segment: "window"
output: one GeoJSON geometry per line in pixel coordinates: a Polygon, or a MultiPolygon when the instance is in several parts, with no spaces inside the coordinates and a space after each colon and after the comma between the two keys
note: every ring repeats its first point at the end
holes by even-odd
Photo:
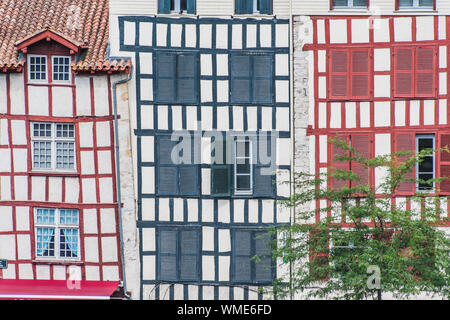
{"type": "Polygon", "coordinates": [[[270,242],[273,241],[271,237],[266,231],[254,230],[233,230],[232,269],[232,281],[237,282],[272,282],[274,277],[274,267],[272,262],[272,258],[270,242]],[[252,257],[258,256],[258,261],[252,257]]]}
{"type": "MultiPolygon", "coordinates": [[[[416,189],[419,191],[428,191],[433,190],[434,184],[432,181],[428,183],[425,181],[435,178],[434,174],[435,170],[434,161],[434,152],[433,154],[425,156],[421,162],[416,164],[416,179],[421,180],[417,184],[416,189]]],[[[416,135],[416,153],[426,149],[434,149],[435,145],[434,140],[434,135],[416,135]]]]}
{"type": "Polygon", "coordinates": [[[370,73],[371,55],[368,48],[356,48],[354,49],[334,49],[329,52],[329,66],[330,70],[329,77],[329,86],[328,95],[330,99],[342,100],[351,99],[369,99],[372,94],[370,90],[370,73]]]}
{"type": "Polygon", "coordinates": [[[347,8],[367,8],[367,0],[333,0],[332,3],[332,9],[347,8]]]}
{"type": "Polygon", "coordinates": [[[272,0],[236,0],[235,3],[235,13],[238,14],[272,14],[272,0]]]}
{"type": "Polygon", "coordinates": [[[166,103],[197,103],[198,101],[199,84],[198,67],[198,55],[190,53],[185,53],[180,52],[176,53],[156,53],[156,89],[155,93],[157,102],[166,103]]]}
{"type": "Polygon", "coordinates": [[[437,95],[436,74],[436,57],[437,51],[434,46],[420,46],[416,47],[399,47],[394,49],[394,82],[393,93],[395,97],[434,97],[437,95]]]}
{"type": "Polygon", "coordinates": [[[52,57],[53,61],[53,81],[69,81],[71,72],[70,71],[70,57],[58,56],[54,56],[52,57]]]}
{"type": "Polygon", "coordinates": [[[190,228],[161,228],[158,232],[158,239],[159,273],[158,271],[159,280],[174,281],[196,281],[199,279],[200,265],[200,232],[198,229],[190,228]]]}
{"type": "Polygon", "coordinates": [[[433,9],[434,7],[434,0],[397,0],[398,2],[398,9],[433,9]]]}
{"type": "Polygon", "coordinates": [[[36,249],[36,258],[42,258],[71,259],[79,258],[79,210],[71,209],[34,208],[35,237],[36,249]]]}
{"type": "Polygon", "coordinates": [[[158,13],[162,14],[177,13],[184,13],[195,14],[196,12],[196,0],[158,0],[158,13]]]}
{"type": "Polygon", "coordinates": [[[59,123],[31,122],[32,150],[32,168],[38,170],[63,171],[75,171],[75,131],[73,123],[59,123]]]}
{"type": "Polygon", "coordinates": [[[62,56],[28,55],[28,78],[30,82],[47,82],[51,79],[56,82],[61,82],[66,83],[70,81],[71,77],[71,71],[70,67],[71,61],[71,57],[67,56],[62,56]]]}
{"type": "Polygon", "coordinates": [[[273,62],[273,56],[266,54],[254,55],[246,54],[248,55],[235,54],[231,56],[231,80],[230,101],[233,103],[247,103],[251,104],[262,103],[272,103],[274,98],[273,87],[273,72],[272,68],[273,62]]]}
{"type": "Polygon", "coordinates": [[[195,156],[196,150],[191,137],[181,137],[182,140],[172,141],[170,135],[161,135],[157,137],[158,166],[157,173],[158,184],[157,182],[157,192],[161,195],[190,195],[194,196],[200,194],[199,177],[199,166],[196,162],[197,157],[195,156]],[[181,157],[172,159],[172,151],[181,157]],[[179,147],[178,152],[175,150],[179,147]]]}
{"type": "Polygon", "coordinates": [[[271,153],[274,147],[270,145],[275,142],[269,134],[267,137],[260,137],[254,136],[250,137],[238,136],[231,137],[228,141],[224,138],[212,141],[212,156],[213,158],[211,166],[211,195],[216,197],[231,196],[252,196],[270,197],[274,195],[275,191],[274,181],[275,177],[271,169],[271,165],[276,162],[271,153]],[[270,163],[264,164],[257,160],[257,154],[261,158],[261,153],[266,153],[270,163]],[[263,138],[268,138],[265,144],[263,138]]]}
{"type": "Polygon", "coordinates": [[[47,57],[45,56],[35,56],[33,55],[28,57],[29,61],[29,79],[33,81],[46,81],[47,79],[47,57]]]}

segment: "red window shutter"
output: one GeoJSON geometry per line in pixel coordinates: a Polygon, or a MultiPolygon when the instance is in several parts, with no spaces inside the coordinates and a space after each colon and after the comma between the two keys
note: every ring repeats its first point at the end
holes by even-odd
{"type": "MultiPolygon", "coordinates": [[[[414,143],[415,139],[413,134],[406,133],[404,134],[397,134],[397,152],[406,151],[414,151],[415,149],[414,143]]],[[[414,182],[401,182],[397,187],[397,192],[414,192],[414,182]]],[[[411,154],[403,156],[400,156],[398,160],[401,161],[405,161],[413,155],[411,154]]],[[[404,176],[404,178],[413,178],[413,172],[412,172],[404,176]]]]}
{"type": "Polygon", "coordinates": [[[326,271],[322,273],[317,271],[317,267],[326,267],[329,263],[329,238],[328,234],[324,234],[323,231],[311,230],[309,234],[310,238],[309,259],[311,264],[309,272],[311,276],[318,280],[327,280],[328,274],[326,271]]]}
{"type": "MultiPolygon", "coordinates": [[[[333,169],[345,170],[349,170],[349,160],[336,160],[336,157],[348,156],[348,150],[342,148],[332,143],[331,146],[332,153],[331,151],[332,157],[331,161],[333,169]]],[[[349,181],[344,180],[336,179],[332,177],[331,180],[332,187],[336,190],[338,190],[345,186],[345,187],[349,187],[349,181]]],[[[340,136],[336,136],[332,138],[335,140],[348,142],[348,137],[340,136]]]]}
{"type": "MultiPolygon", "coordinates": [[[[368,135],[352,135],[351,139],[353,148],[354,148],[357,157],[362,157],[365,159],[369,159],[369,155],[370,141],[368,135]]],[[[352,181],[353,187],[361,184],[365,185],[369,183],[369,169],[363,165],[352,160],[351,167],[352,172],[359,175],[361,179],[358,181],[352,181]]]]}
{"type": "Polygon", "coordinates": [[[434,96],[435,91],[434,78],[434,65],[435,49],[432,47],[418,47],[416,51],[416,96],[434,96]]]}
{"type": "Polygon", "coordinates": [[[413,66],[413,48],[398,48],[395,50],[394,69],[394,92],[396,96],[413,96],[413,66]]]}
{"type": "Polygon", "coordinates": [[[340,51],[334,49],[331,53],[331,79],[330,83],[331,91],[331,97],[342,98],[348,96],[348,52],[340,50],[340,51]]]}
{"type": "Polygon", "coordinates": [[[352,92],[351,96],[354,98],[362,97],[369,97],[369,50],[353,50],[352,53],[352,92]]]}
{"type": "MultiPolygon", "coordinates": [[[[440,184],[440,191],[445,192],[450,192],[450,158],[450,153],[443,151],[445,152],[440,152],[440,177],[448,177],[449,179],[447,179],[443,180],[440,184]]],[[[447,145],[450,149],[450,133],[440,134],[440,147],[443,148],[447,145]]]]}

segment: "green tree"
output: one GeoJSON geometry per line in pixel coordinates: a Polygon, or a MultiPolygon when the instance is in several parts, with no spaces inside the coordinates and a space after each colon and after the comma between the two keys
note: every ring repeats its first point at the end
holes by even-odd
{"type": "Polygon", "coordinates": [[[289,280],[285,278],[275,279],[273,293],[276,297],[285,298],[298,293],[307,298],[334,299],[382,299],[383,293],[389,292],[396,298],[406,298],[419,293],[425,293],[445,298],[450,298],[449,283],[450,268],[449,257],[450,240],[443,227],[449,227],[449,220],[441,214],[439,203],[441,198],[430,193],[418,192],[409,200],[418,205],[407,207],[395,202],[396,189],[404,182],[437,185],[443,178],[424,181],[412,178],[413,167],[435,152],[448,152],[447,148],[439,151],[428,149],[415,154],[411,152],[399,152],[367,159],[360,155],[346,142],[337,139],[330,141],[344,151],[334,161],[350,161],[366,168],[375,168],[385,172],[384,179],[375,186],[362,183],[359,175],[352,171],[333,168],[318,176],[306,173],[296,173],[295,192],[283,205],[296,208],[295,223],[274,229],[278,239],[273,247],[273,257],[290,268],[289,280]],[[352,182],[343,187],[334,189],[326,186],[329,179],[352,182]],[[327,201],[327,208],[318,209],[310,204],[327,201]]]}

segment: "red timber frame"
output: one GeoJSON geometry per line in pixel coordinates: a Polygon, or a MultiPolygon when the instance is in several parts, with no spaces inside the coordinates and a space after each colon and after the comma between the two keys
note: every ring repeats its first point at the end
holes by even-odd
{"type": "MultiPolygon", "coordinates": [[[[397,140],[398,135],[410,134],[412,138],[412,150],[415,150],[415,134],[434,134],[436,148],[446,145],[450,145],[450,128],[448,124],[450,120],[450,72],[449,68],[450,56],[450,17],[446,17],[446,39],[439,39],[439,16],[433,16],[434,32],[434,40],[422,41],[416,41],[416,17],[408,16],[412,19],[411,28],[411,41],[394,42],[394,16],[379,16],[388,20],[389,28],[389,41],[383,42],[374,42],[374,28],[369,28],[369,41],[365,43],[352,43],[351,24],[353,19],[368,19],[368,16],[311,16],[313,31],[312,43],[303,45],[303,50],[312,52],[314,60],[314,107],[313,124],[308,128],[307,133],[315,137],[315,173],[319,174],[323,170],[333,165],[333,146],[328,142],[327,147],[327,162],[320,162],[320,148],[319,136],[333,137],[340,136],[342,140],[361,135],[368,143],[367,154],[371,157],[375,156],[375,134],[390,133],[391,152],[397,151],[400,147],[397,140]],[[424,97],[395,97],[392,90],[389,97],[380,97],[336,99],[329,95],[329,81],[331,75],[329,54],[333,50],[348,51],[360,49],[368,50],[373,54],[374,49],[390,48],[391,52],[390,71],[375,71],[373,62],[369,63],[369,91],[374,93],[374,78],[378,75],[389,75],[391,80],[391,90],[394,79],[394,50],[398,47],[416,47],[420,46],[431,46],[436,48],[436,55],[440,46],[445,46],[447,50],[446,67],[439,67],[436,57],[434,61],[436,65],[433,78],[435,88],[439,88],[439,72],[446,72],[446,93],[441,93],[438,89],[435,95],[424,97]],[[330,23],[332,19],[347,20],[347,43],[330,43],[330,23]],[[375,102],[387,102],[390,106],[390,119],[387,125],[375,126],[375,102]],[[345,107],[345,103],[352,101],[355,105],[355,125],[347,129],[346,120],[348,111],[345,107]],[[340,104],[340,128],[331,127],[331,104],[340,104]],[[404,101],[405,107],[401,120],[404,125],[396,125],[395,101],[404,101]],[[434,124],[427,124],[425,112],[425,101],[430,105],[434,106],[434,124]],[[410,119],[410,107],[411,103],[417,103],[419,112],[418,117],[418,123],[411,124],[410,119]],[[326,67],[321,67],[323,71],[319,72],[319,51],[326,51],[326,67]],[[319,96],[319,78],[326,79],[327,93],[319,96]],[[361,115],[363,111],[363,106],[370,116],[370,120],[366,120],[363,126],[361,115]],[[323,27],[325,34],[320,36],[323,40],[319,42],[318,29],[319,20],[323,27]],[[445,109],[440,108],[439,100],[446,100],[446,110],[444,115],[438,114],[445,109]],[[441,116],[447,119],[445,123],[439,123],[441,116]],[[320,108],[326,108],[326,119],[324,119],[324,109],[320,108]]],[[[438,152],[435,156],[435,174],[437,178],[444,174],[450,176],[450,157],[438,152]]],[[[397,192],[397,196],[406,198],[406,208],[411,208],[410,197],[414,192],[412,188],[397,192]]],[[[443,188],[448,191],[440,191],[439,195],[450,198],[450,182],[443,181],[436,189],[443,188]]],[[[372,186],[375,182],[375,174],[373,169],[368,172],[368,181],[372,186]]],[[[447,201],[447,214],[450,218],[450,201],[447,201]]],[[[316,221],[320,221],[320,213],[316,213],[316,221]]],[[[316,201],[316,207],[320,208],[320,200],[316,201]]],[[[342,226],[348,226],[343,220],[342,226]]],[[[330,188],[333,182],[329,181],[330,188]]],[[[450,222],[445,222],[448,227],[450,222]]]]}
{"type": "MultiPolygon", "coordinates": [[[[114,119],[112,106],[111,75],[103,72],[98,74],[90,73],[84,76],[89,77],[90,107],[90,113],[82,116],[77,116],[77,88],[75,81],[76,73],[72,70],[70,83],[52,83],[52,77],[48,76],[48,83],[32,83],[28,81],[28,68],[25,66],[23,77],[23,93],[11,90],[11,74],[7,73],[3,75],[6,79],[6,114],[0,114],[0,119],[6,119],[8,126],[8,139],[7,144],[0,144],[0,149],[11,149],[10,156],[11,172],[0,172],[0,177],[9,177],[11,195],[9,200],[0,199],[0,208],[5,206],[12,207],[12,231],[0,232],[0,235],[14,235],[16,260],[9,260],[9,267],[15,268],[16,279],[19,279],[19,264],[31,264],[34,279],[36,279],[38,265],[49,265],[50,273],[49,279],[54,280],[53,266],[65,266],[67,276],[69,266],[80,266],[82,280],[86,280],[86,266],[98,266],[99,280],[105,280],[102,267],[109,266],[116,266],[119,279],[122,280],[122,268],[120,256],[120,238],[117,202],[115,166],[114,129],[113,123],[114,119]],[[58,260],[44,261],[36,259],[36,250],[34,220],[34,207],[79,209],[79,245],[80,259],[75,261],[69,260],[58,260]],[[60,122],[73,123],[75,128],[76,162],[76,170],[70,173],[60,172],[37,172],[32,170],[30,123],[35,121],[44,122],[60,122]],[[72,103],[72,115],[68,117],[55,116],[53,112],[52,99],[52,89],[56,87],[65,87],[71,89],[72,103]],[[48,116],[29,115],[29,88],[32,86],[48,87],[48,116]],[[107,100],[108,114],[103,116],[96,116],[94,77],[106,77],[108,94],[107,100]],[[117,262],[104,262],[102,258],[102,241],[103,237],[114,237],[117,244],[117,262]],[[27,144],[13,144],[11,123],[17,119],[25,122],[27,144]],[[104,208],[114,209],[115,231],[102,233],[100,211],[104,208]],[[45,177],[45,201],[32,201],[32,178],[36,176],[45,177]],[[17,230],[16,213],[17,207],[29,206],[29,231],[17,230]],[[13,151],[16,149],[26,149],[28,155],[26,172],[15,172],[13,151]],[[83,188],[82,179],[95,179],[96,203],[86,203],[83,197],[83,188]],[[87,262],[85,255],[85,240],[89,237],[97,239],[98,257],[98,262],[87,262]],[[94,209],[96,214],[97,233],[86,233],[84,229],[84,209],[94,209]],[[92,147],[80,147],[80,123],[92,123],[92,147]],[[98,122],[108,122],[110,146],[97,146],[97,126],[98,122]],[[92,151],[94,156],[93,174],[82,174],[81,169],[81,151],[92,151]],[[100,196],[100,182],[101,178],[110,178],[112,182],[112,202],[102,203],[100,196]],[[29,235],[31,243],[30,247],[31,251],[29,259],[18,259],[19,235],[29,235]],[[15,190],[15,177],[26,177],[28,185],[27,200],[16,199],[15,190]],[[61,202],[50,201],[50,180],[53,177],[61,178],[61,202]],[[76,202],[65,202],[67,198],[66,182],[69,178],[78,180],[78,198],[76,202]],[[99,173],[100,164],[98,157],[98,151],[110,151],[111,173],[99,173]],[[12,95],[23,95],[24,107],[24,114],[16,114],[12,112],[12,95]]],[[[25,54],[25,60],[28,54],[34,54],[47,55],[63,53],[74,61],[74,51],[63,43],[55,43],[63,52],[51,52],[44,47],[55,39],[29,44],[25,54]]],[[[0,268],[0,278],[3,278],[3,270],[0,268]]]]}

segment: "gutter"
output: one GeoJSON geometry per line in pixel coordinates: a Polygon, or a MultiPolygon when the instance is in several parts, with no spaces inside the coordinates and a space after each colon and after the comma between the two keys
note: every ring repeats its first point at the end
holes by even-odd
{"type": "Polygon", "coordinates": [[[133,65],[131,65],[129,75],[126,79],[124,79],[114,82],[112,86],[113,90],[113,100],[114,122],[114,133],[115,153],[115,157],[116,167],[115,165],[116,181],[117,202],[119,220],[120,240],[121,263],[122,265],[122,282],[124,293],[125,299],[132,299],[127,293],[127,288],[125,268],[124,252],[123,235],[122,217],[121,196],[120,170],[119,153],[118,121],[117,106],[117,97],[116,93],[118,85],[128,82],[132,79],[133,69],[133,65]]]}

